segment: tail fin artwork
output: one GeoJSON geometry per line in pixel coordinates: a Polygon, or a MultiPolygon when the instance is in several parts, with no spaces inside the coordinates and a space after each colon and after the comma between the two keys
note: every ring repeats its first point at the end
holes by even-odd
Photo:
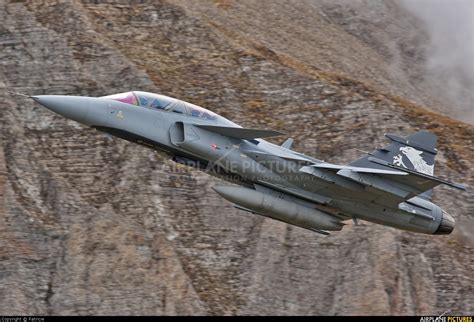
{"type": "MultiPolygon", "coordinates": [[[[387,147],[379,148],[365,156],[350,163],[351,166],[375,168],[384,166],[376,165],[369,160],[371,156],[388,162],[392,164],[425,174],[433,176],[434,170],[434,163],[437,152],[436,146],[437,142],[437,136],[430,132],[425,130],[421,130],[413,134],[403,137],[391,134],[384,134],[391,142],[387,147]]],[[[431,199],[432,190],[429,190],[419,196],[429,199],[431,199]]]]}

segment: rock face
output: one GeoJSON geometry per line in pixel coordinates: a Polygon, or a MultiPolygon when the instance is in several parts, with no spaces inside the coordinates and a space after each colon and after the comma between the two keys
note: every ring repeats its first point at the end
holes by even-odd
{"type": "MultiPolygon", "coordinates": [[[[436,189],[434,200],[457,219],[456,231],[447,236],[418,235],[368,223],[347,226],[342,232],[326,237],[275,221],[241,212],[211,191],[217,179],[185,167],[177,166],[154,151],[105,135],[62,118],[21,97],[13,97],[0,88],[1,145],[0,156],[0,314],[185,314],[323,314],[440,314],[449,309],[450,314],[474,314],[474,258],[473,254],[474,192],[457,193],[442,187],[436,189]]],[[[98,96],[134,89],[159,92],[201,105],[247,126],[274,128],[287,132],[296,138],[296,150],[336,162],[348,162],[360,154],[354,148],[367,150],[383,144],[383,132],[405,134],[425,127],[440,136],[436,173],[473,186],[474,127],[428,110],[410,101],[427,104],[443,101],[412,84],[416,69],[403,73],[423,57],[412,29],[417,23],[390,2],[383,6],[367,3],[376,16],[383,10],[388,32],[353,19],[344,23],[348,8],[331,2],[241,1],[222,0],[194,2],[176,0],[168,1],[0,1],[0,87],[28,94],[68,94],[98,96]],[[394,36],[413,47],[400,54],[405,63],[394,72],[389,70],[391,56],[385,54],[385,38],[394,36]],[[388,24],[403,16],[413,24],[408,28],[388,24]]]]}

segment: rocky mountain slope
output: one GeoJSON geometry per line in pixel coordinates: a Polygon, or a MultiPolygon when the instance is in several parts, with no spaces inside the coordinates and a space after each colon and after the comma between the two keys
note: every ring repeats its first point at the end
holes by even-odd
{"type": "Polygon", "coordinates": [[[30,99],[8,95],[6,89],[29,94],[68,94],[97,96],[137,89],[174,96],[208,108],[246,126],[273,128],[289,133],[296,139],[296,150],[336,162],[347,162],[361,154],[355,148],[366,150],[384,144],[383,132],[405,134],[425,127],[439,135],[439,153],[435,170],[438,174],[473,186],[474,126],[431,111],[422,104],[436,106],[443,100],[413,85],[416,69],[406,70],[424,55],[418,44],[417,21],[391,1],[382,5],[361,1],[354,13],[384,13],[384,23],[370,25],[343,19],[348,8],[323,1],[180,1],[0,1],[0,113],[1,127],[0,166],[0,315],[7,314],[323,314],[440,314],[447,310],[453,314],[474,314],[474,258],[473,254],[474,192],[458,193],[442,187],[435,190],[435,201],[455,217],[458,225],[451,236],[418,235],[368,223],[348,227],[328,237],[238,211],[210,189],[218,181],[204,174],[172,163],[153,151],[108,136],[66,120],[33,103],[30,99]],[[399,51],[405,65],[391,66],[384,39],[398,39],[407,52],[399,51]],[[398,20],[411,21],[408,30],[405,24],[393,25],[398,20]]]}

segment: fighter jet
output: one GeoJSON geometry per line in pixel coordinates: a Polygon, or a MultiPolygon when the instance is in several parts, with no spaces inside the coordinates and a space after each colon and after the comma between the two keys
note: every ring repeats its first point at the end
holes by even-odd
{"type": "Polygon", "coordinates": [[[217,114],[201,107],[175,98],[141,91],[132,91],[103,97],[88,97],[49,95],[31,96],[33,100],[58,114],[93,128],[165,153],[175,162],[196,168],[229,182],[213,187],[214,191],[232,203],[238,209],[284,222],[326,235],[331,231],[340,231],[347,221],[352,220],[356,225],[363,220],[408,231],[427,234],[448,234],[452,232],[455,224],[454,218],[431,201],[432,188],[440,184],[463,190],[466,186],[433,176],[437,138],[434,134],[423,130],[407,136],[384,134],[390,142],[387,146],[375,150],[346,165],[333,164],[291,150],[293,141],[290,137],[281,146],[270,143],[262,138],[279,136],[283,133],[267,129],[244,128],[217,114]]]}

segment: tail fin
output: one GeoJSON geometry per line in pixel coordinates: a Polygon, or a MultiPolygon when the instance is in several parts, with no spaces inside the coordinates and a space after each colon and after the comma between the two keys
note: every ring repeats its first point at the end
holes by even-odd
{"type": "MultiPolygon", "coordinates": [[[[437,136],[430,132],[425,130],[421,130],[413,134],[403,137],[391,134],[384,135],[392,142],[387,146],[376,150],[365,156],[350,163],[351,166],[377,168],[384,168],[383,166],[375,164],[367,159],[374,157],[391,163],[395,165],[426,174],[433,175],[434,169],[434,163],[437,152],[436,146],[437,142],[437,136]]],[[[432,190],[429,190],[419,196],[426,198],[431,199],[432,190]]]]}

